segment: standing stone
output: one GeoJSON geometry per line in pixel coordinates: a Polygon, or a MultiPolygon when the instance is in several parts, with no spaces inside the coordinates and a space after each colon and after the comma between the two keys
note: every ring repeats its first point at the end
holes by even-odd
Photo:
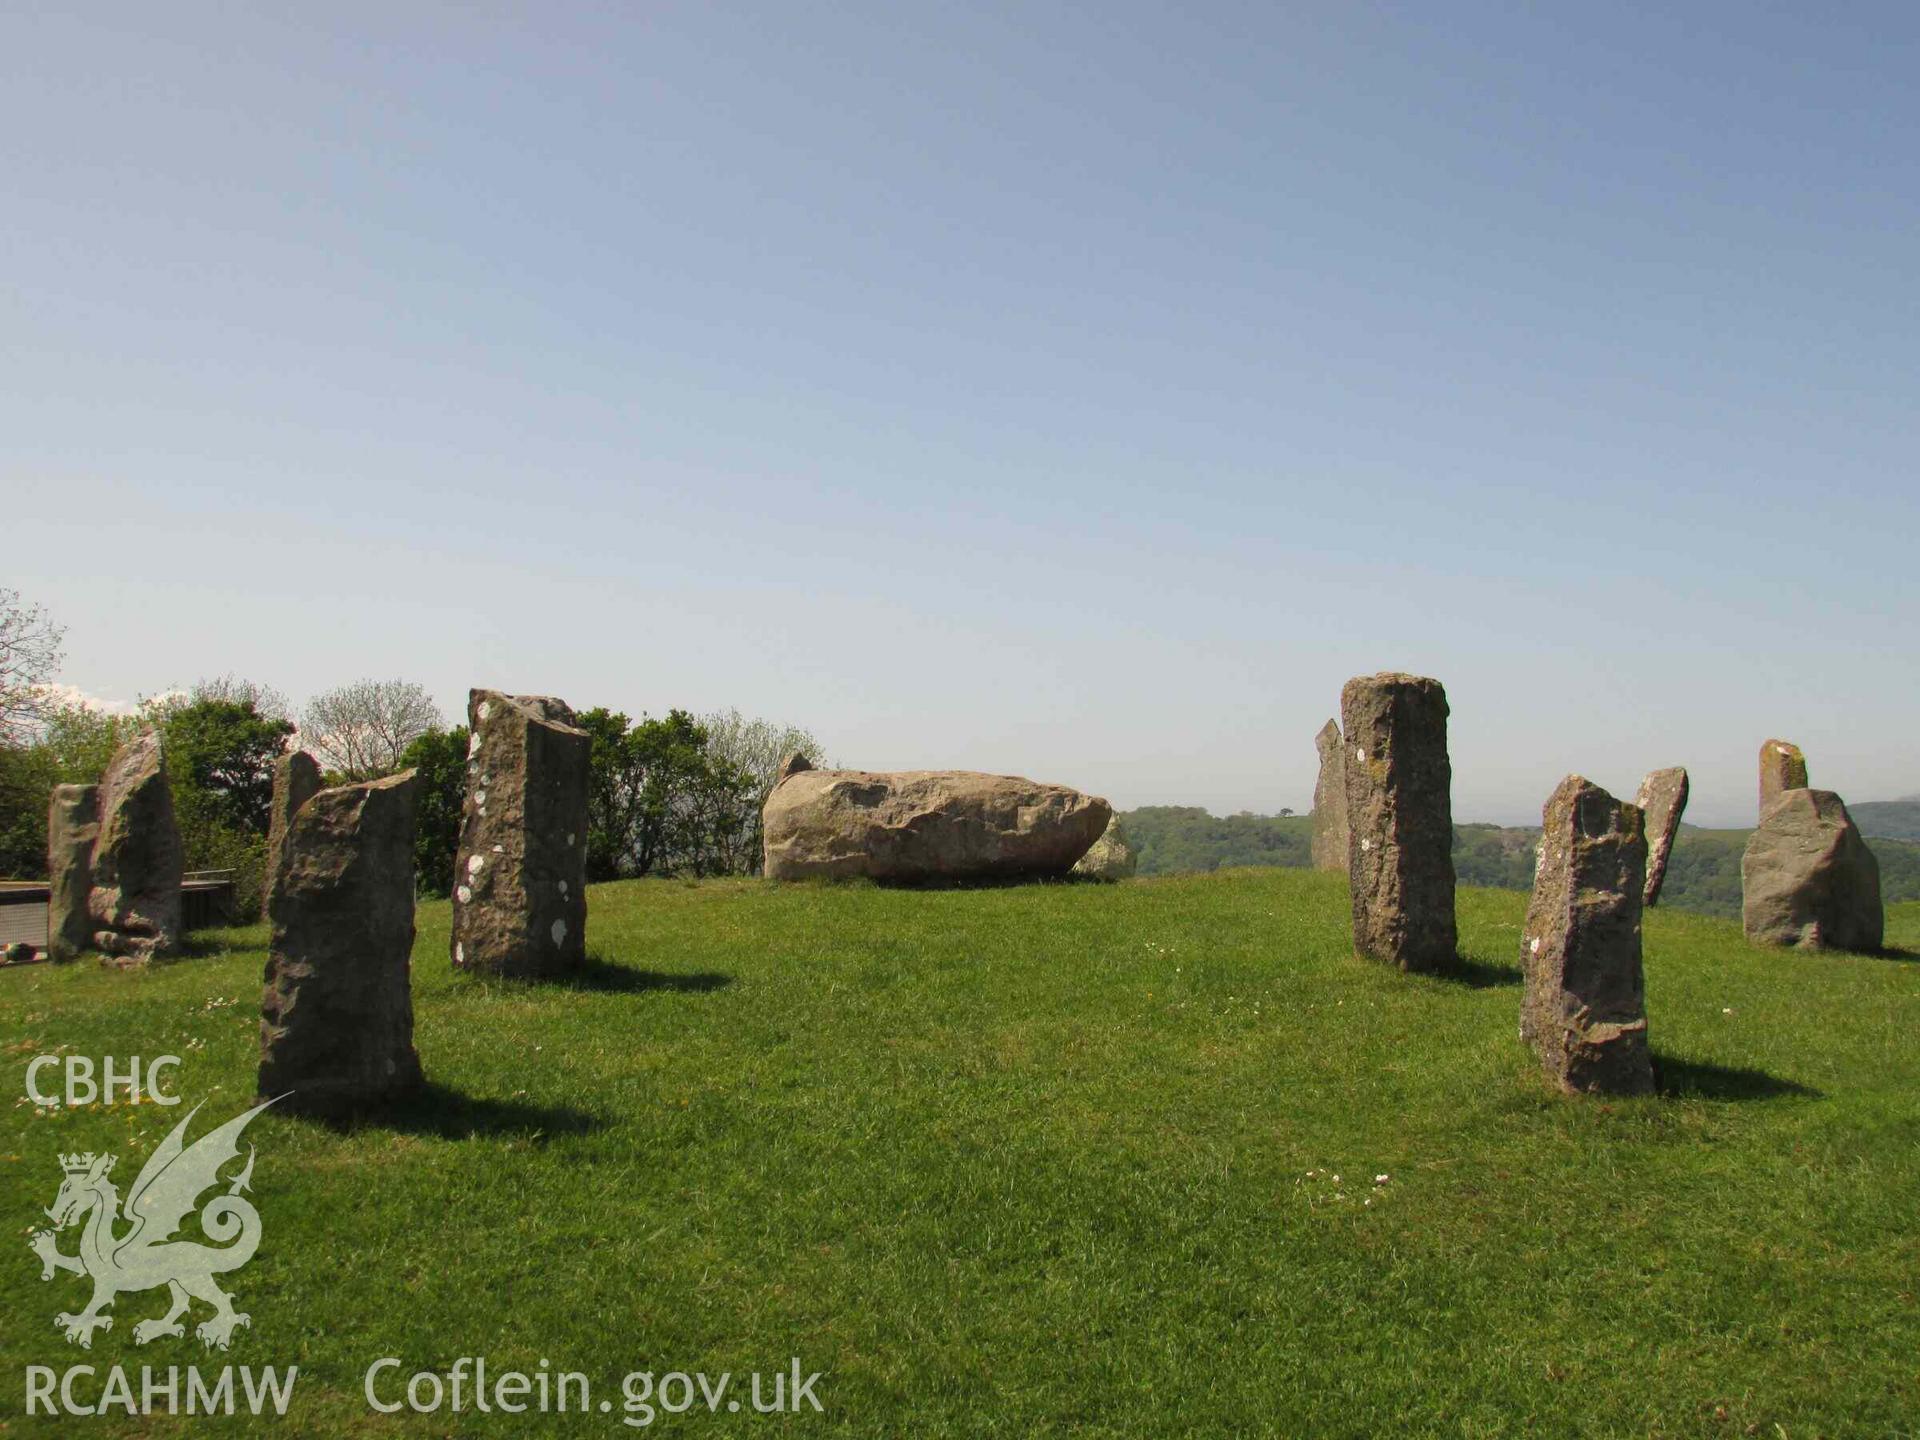
{"type": "Polygon", "coordinates": [[[1672,848],[1690,793],[1689,775],[1683,766],[1652,771],[1642,780],[1634,803],[1643,812],[1648,846],[1648,854],[1643,904],[1648,907],[1654,906],[1662,887],[1672,848]]]}
{"type": "Polygon", "coordinates": [[[1311,859],[1314,870],[1345,871],[1348,867],[1349,831],[1341,731],[1337,721],[1330,719],[1316,737],[1319,766],[1312,807],[1311,859]]]}
{"type": "Polygon", "coordinates": [[[1525,981],[1520,1018],[1520,1037],[1535,1049],[1548,1076],[1564,1091],[1629,1095],[1650,1093],[1654,1086],[1644,1001],[1641,924],[1648,852],[1641,809],[1621,802],[1579,775],[1567,776],[1544,808],[1542,844],[1520,952],[1525,981]]]}
{"type": "Polygon", "coordinates": [[[409,961],[414,937],[413,847],[419,787],[415,770],[379,780],[317,792],[292,816],[276,858],[267,901],[273,932],[261,1004],[259,1091],[262,1099],[285,1095],[284,1108],[311,1114],[337,1115],[404,1096],[420,1084],[423,1073],[414,1047],[409,961]]]}
{"type": "Polygon", "coordinates": [[[781,763],[775,783],[776,785],[795,774],[811,770],[815,768],[804,752],[796,750],[789,753],[781,763]]]}
{"type": "Polygon", "coordinates": [[[262,917],[266,918],[272,880],[280,851],[293,816],[321,787],[320,765],[305,751],[294,751],[279,758],[274,765],[266,854],[265,883],[262,898],[262,917]]]}
{"type": "Polygon", "coordinates": [[[1341,726],[1345,736],[1345,782],[1353,941],[1358,953],[1394,963],[1404,970],[1430,971],[1448,968],[1456,958],[1455,875],[1451,855],[1450,765],[1446,735],[1448,707],[1443,687],[1437,680],[1395,673],[1350,679],[1343,688],[1341,726]]]}
{"type": "Polygon", "coordinates": [[[1785,791],[1807,788],[1809,783],[1806,761],[1801,748],[1789,741],[1770,739],[1763,743],[1759,753],[1759,813],[1763,818],[1774,800],[1785,791]]]}
{"type": "Polygon", "coordinates": [[[1758,944],[1867,952],[1879,951],[1884,941],[1884,917],[1878,864],[1839,796],[1830,791],[1796,788],[1779,795],[1751,836],[1742,858],[1743,926],[1748,939],[1758,944]]]}
{"type": "Polygon", "coordinates": [[[90,916],[92,855],[99,831],[98,786],[63,784],[52,787],[49,808],[48,837],[49,909],[48,928],[50,957],[56,961],[72,960],[92,944],[93,927],[90,916]]]}
{"type": "Polygon", "coordinates": [[[1114,814],[1101,834],[1087,851],[1072,867],[1072,874],[1103,881],[1115,881],[1133,877],[1137,870],[1137,856],[1126,834],[1118,814],[1114,814]]]}
{"type": "Polygon", "coordinates": [[[469,699],[470,742],[463,824],[456,856],[452,956],[455,967],[497,975],[532,978],[565,974],[584,964],[590,735],[573,725],[573,711],[558,699],[474,689],[469,699]]]}
{"type": "Polygon", "coordinates": [[[98,789],[99,832],[93,853],[89,907],[94,947],[104,954],[142,961],[177,948],[181,925],[182,842],[175,817],[160,736],[149,729],[125,743],[114,756],[98,789]]]}

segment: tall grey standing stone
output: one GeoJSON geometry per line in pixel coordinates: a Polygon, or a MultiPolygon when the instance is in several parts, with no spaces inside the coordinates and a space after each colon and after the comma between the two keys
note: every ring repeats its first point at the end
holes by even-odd
{"type": "Polygon", "coordinates": [[[1127,836],[1119,814],[1113,814],[1100,836],[1072,867],[1071,874],[1100,881],[1117,881],[1133,877],[1137,871],[1137,855],[1127,836]]]}
{"type": "Polygon", "coordinates": [[[1342,691],[1341,725],[1345,738],[1345,788],[1349,838],[1348,861],[1354,946],[1360,954],[1396,964],[1401,970],[1430,971],[1450,967],[1457,953],[1447,722],[1449,709],[1439,681],[1393,672],[1349,679],[1342,691]]]}
{"type": "Polygon", "coordinates": [[[285,1096],[284,1108],[311,1114],[338,1115],[402,1097],[420,1085],[423,1073],[414,1047],[409,961],[414,937],[413,847],[419,791],[417,773],[411,770],[384,779],[316,792],[289,820],[269,887],[268,910],[273,929],[262,1000],[258,1093],[264,1098],[285,1096]]]}
{"type": "Polygon", "coordinates": [[[1839,796],[1828,791],[1797,787],[1778,796],[1750,837],[1742,859],[1743,927],[1748,940],[1765,945],[1878,952],[1884,942],[1884,916],[1878,863],[1839,796]]]}
{"type": "Polygon", "coordinates": [[[1579,775],[1568,775],[1556,789],[1544,808],[1542,843],[1520,951],[1525,980],[1520,1017],[1520,1037],[1535,1049],[1548,1076],[1564,1091],[1628,1095],[1650,1093],[1654,1085],[1644,999],[1641,924],[1648,852],[1642,810],[1618,800],[1579,775]]]}
{"type": "Polygon", "coordinates": [[[1311,861],[1316,870],[1343,871],[1348,868],[1349,830],[1341,731],[1337,721],[1330,719],[1316,737],[1319,765],[1312,806],[1311,861]]]}
{"type": "Polygon", "coordinates": [[[54,961],[72,960],[91,945],[93,933],[90,911],[92,856],[99,832],[98,786],[63,784],[52,787],[49,805],[48,836],[49,910],[48,914],[49,954],[54,961]]]}
{"type": "Polygon", "coordinates": [[[160,736],[150,729],[129,740],[116,752],[98,788],[99,831],[93,852],[89,906],[94,948],[107,955],[142,961],[177,948],[180,933],[183,847],[174,812],[160,736]]]}
{"type": "Polygon", "coordinates": [[[574,713],[559,699],[474,689],[469,698],[470,742],[463,824],[456,856],[452,958],[456,968],[527,979],[562,975],[584,964],[590,735],[573,725],[574,713]]]}
{"type": "Polygon", "coordinates": [[[266,918],[271,885],[278,857],[293,816],[321,787],[321,770],[316,760],[305,751],[294,751],[279,758],[274,765],[265,866],[266,881],[262,896],[262,917],[266,918]]]}
{"type": "Polygon", "coordinates": [[[1775,799],[1787,791],[1807,788],[1809,783],[1806,760],[1799,746],[1781,739],[1769,739],[1761,746],[1759,754],[1759,814],[1763,818],[1775,799]]]}
{"type": "Polygon", "coordinates": [[[1634,803],[1643,812],[1648,851],[1643,904],[1648,907],[1655,905],[1662,887],[1672,848],[1690,793],[1690,780],[1685,767],[1671,767],[1650,773],[1642,780],[1634,803]]]}

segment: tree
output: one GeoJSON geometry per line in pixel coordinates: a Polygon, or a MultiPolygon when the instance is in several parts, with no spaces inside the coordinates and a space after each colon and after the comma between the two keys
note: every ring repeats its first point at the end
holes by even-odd
{"type": "Polygon", "coordinates": [[[176,696],[145,707],[144,719],[160,728],[176,816],[180,828],[186,866],[190,870],[230,870],[233,874],[234,914],[250,916],[259,914],[266,858],[265,840],[270,814],[273,768],[295,729],[284,716],[263,714],[256,699],[219,698],[239,694],[257,695],[261,689],[228,679],[200,684],[184,698],[176,696]]]}
{"type": "Polygon", "coordinates": [[[138,717],[111,714],[79,704],[56,702],[43,706],[38,717],[37,732],[29,745],[0,745],[0,875],[37,879],[45,877],[49,791],[59,783],[97,784],[118,747],[140,727],[138,717]]]}
{"type": "Polygon", "coordinates": [[[59,669],[64,629],[53,624],[41,606],[25,604],[16,590],[0,587],[0,744],[19,745],[26,743],[48,703],[41,689],[59,669]]]}
{"type": "Polygon", "coordinates": [[[170,782],[184,835],[194,825],[214,825],[245,834],[265,835],[269,824],[274,765],[295,730],[290,720],[262,714],[254,702],[198,697],[167,708],[160,724],[170,782]]]}
{"type": "Polygon", "coordinates": [[[462,726],[449,730],[435,729],[415,738],[402,754],[400,768],[417,770],[420,786],[415,837],[415,886],[424,893],[444,897],[451,892],[464,803],[468,737],[468,729],[462,726]]]}
{"type": "Polygon", "coordinates": [[[188,696],[193,700],[216,700],[251,706],[260,716],[292,722],[293,714],[286,696],[273,687],[228,674],[198,681],[188,696]]]}
{"type": "Polygon", "coordinates": [[[741,770],[710,752],[708,732],[688,712],[676,709],[660,720],[644,717],[635,724],[623,713],[597,708],[577,715],[575,723],[592,737],[587,866],[590,881],[659,873],[714,874],[726,869],[728,851],[723,839],[752,783],[741,770]]]}
{"type": "Polygon", "coordinates": [[[743,717],[737,709],[703,715],[698,722],[708,735],[708,752],[746,777],[747,783],[729,816],[714,818],[714,846],[721,852],[721,873],[757,874],[762,864],[762,810],[786,757],[797,751],[816,767],[824,764],[824,750],[816,738],[803,728],[759,718],[743,717]]]}
{"type": "Polygon", "coordinates": [[[443,718],[424,686],[401,680],[363,680],[320,694],[310,702],[300,720],[301,744],[315,755],[325,769],[348,783],[376,779],[403,768],[402,756],[414,740],[443,726],[443,718]]]}

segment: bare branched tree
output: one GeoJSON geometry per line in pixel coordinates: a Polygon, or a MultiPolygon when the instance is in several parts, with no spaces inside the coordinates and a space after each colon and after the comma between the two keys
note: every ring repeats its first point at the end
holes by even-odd
{"type": "Polygon", "coordinates": [[[799,727],[741,715],[739,711],[732,709],[699,717],[698,723],[708,732],[708,751],[750,775],[755,785],[755,805],[762,804],[773,786],[784,758],[798,750],[816,767],[823,765],[824,749],[810,733],[799,727]]]}
{"type": "Polygon", "coordinates": [[[266,718],[292,721],[294,717],[286,696],[273,687],[228,673],[219,677],[203,678],[194,685],[188,696],[192,701],[214,701],[245,705],[250,704],[258,714],[266,718]]]}
{"type": "Polygon", "coordinates": [[[352,781],[364,781],[393,773],[401,767],[402,754],[414,739],[443,725],[444,719],[425,688],[412,682],[363,680],[331,690],[311,700],[300,718],[300,744],[318,758],[324,768],[352,781]]]}
{"type": "Polygon", "coordinates": [[[707,826],[721,855],[719,868],[726,873],[757,873],[761,863],[761,812],[786,757],[798,750],[815,766],[824,765],[824,751],[818,741],[803,728],[745,716],[732,709],[700,717],[698,724],[707,731],[707,753],[749,777],[749,786],[739,794],[732,814],[707,826]]]}
{"type": "Polygon", "coordinates": [[[17,591],[0,587],[0,744],[25,743],[41,715],[44,700],[38,688],[51,680],[62,659],[61,643],[65,631],[50,620],[41,606],[25,604],[17,591]]]}

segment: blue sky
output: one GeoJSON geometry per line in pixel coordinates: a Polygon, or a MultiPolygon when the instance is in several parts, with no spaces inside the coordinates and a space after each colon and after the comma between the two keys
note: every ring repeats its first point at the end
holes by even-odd
{"type": "Polygon", "coordinates": [[[1526,820],[1570,769],[1627,793],[1647,768],[1689,765],[1698,821],[1747,822],[1758,742],[1777,733],[1806,746],[1814,781],[1861,801],[1920,792],[1914,538],[1920,513],[1920,11],[1896,7],[1345,5],[591,6],[70,7],[1,19],[0,429],[7,583],[68,624],[66,682],[117,699],[235,671],[304,697],[361,675],[417,678],[455,714],[476,682],[639,710],[736,708],[808,725],[844,764],[1012,770],[1138,803],[1306,809],[1318,730],[1349,674],[1410,668],[1448,685],[1458,817],[1526,820]]]}

